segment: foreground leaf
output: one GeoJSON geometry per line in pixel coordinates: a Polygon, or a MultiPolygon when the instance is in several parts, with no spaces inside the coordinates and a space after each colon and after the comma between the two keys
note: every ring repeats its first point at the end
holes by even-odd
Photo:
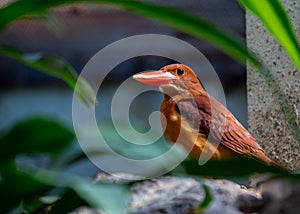
{"type": "Polygon", "coordinates": [[[110,213],[121,213],[124,209],[127,194],[126,186],[114,184],[93,183],[92,180],[78,177],[74,174],[58,171],[47,170],[37,166],[33,167],[31,165],[15,162],[16,156],[20,157],[24,154],[41,154],[39,155],[57,154],[61,155],[63,150],[74,140],[74,133],[56,122],[40,118],[34,118],[19,123],[0,138],[0,195],[5,196],[1,198],[0,209],[0,213],[5,213],[21,204],[20,209],[35,211],[44,207],[50,208],[56,204],[45,204],[38,198],[42,195],[47,195],[51,189],[59,187],[61,191],[56,191],[56,197],[63,197],[56,203],[61,203],[65,208],[74,209],[84,204],[87,204],[93,207],[102,209],[110,213]],[[61,195],[66,191],[75,193],[77,200],[68,201],[69,198],[61,195]]]}
{"type": "MultiPolygon", "coordinates": [[[[216,26],[213,24],[199,17],[193,16],[179,9],[168,7],[137,1],[115,0],[116,1],[102,0],[91,0],[84,2],[103,3],[113,4],[125,8],[125,9],[139,14],[148,17],[161,21],[171,26],[190,34],[201,38],[209,42],[237,60],[244,65],[247,59],[254,64],[259,64],[258,60],[249,52],[247,50],[245,43],[242,38],[216,26]]],[[[26,15],[41,15],[52,7],[58,6],[63,4],[81,2],[80,0],[66,0],[41,2],[40,0],[27,0],[25,1],[18,1],[7,6],[7,7],[0,9],[0,30],[4,28],[9,23],[25,16],[26,15]]]]}
{"type": "Polygon", "coordinates": [[[12,46],[0,45],[0,55],[8,57],[18,61],[30,67],[38,70],[44,73],[54,76],[63,80],[73,89],[74,89],[76,93],[79,97],[87,106],[94,105],[96,101],[95,93],[90,85],[86,80],[82,78],[78,78],[78,76],[75,70],[67,62],[60,58],[41,53],[30,53],[24,54],[19,51],[15,48],[11,47],[12,46]],[[78,79],[78,83],[76,89],[75,88],[77,81],[78,79]]]}
{"type": "Polygon", "coordinates": [[[294,30],[286,12],[285,11],[279,0],[274,0],[260,1],[259,3],[255,0],[238,0],[245,8],[249,10],[257,16],[263,23],[269,31],[278,41],[285,49],[290,57],[297,67],[300,73],[300,46],[298,41],[294,30]]]}
{"type": "MultiPolygon", "coordinates": [[[[126,185],[117,184],[101,183],[95,183],[90,180],[81,178],[76,176],[69,173],[58,172],[47,170],[39,170],[39,172],[35,173],[34,177],[53,186],[57,186],[66,188],[75,192],[77,196],[90,205],[94,208],[100,208],[110,213],[123,213],[125,209],[126,202],[128,193],[128,189],[126,185]]],[[[82,201],[78,200],[79,204],[78,206],[82,205],[82,201]]],[[[66,201],[61,201],[70,203],[67,198],[66,201]]]]}
{"type": "Polygon", "coordinates": [[[246,45],[242,38],[225,30],[202,18],[191,15],[178,9],[151,4],[144,3],[135,1],[125,1],[123,2],[118,2],[117,4],[121,5],[128,10],[142,15],[148,17],[158,20],[167,24],[177,29],[203,39],[209,42],[227,54],[239,61],[241,63],[245,65],[246,59],[255,64],[259,63],[255,57],[251,53],[247,51],[246,45]]]}
{"type": "Polygon", "coordinates": [[[54,1],[34,0],[17,0],[12,3],[7,5],[4,7],[0,9],[0,31],[10,23],[21,18],[24,18],[24,16],[33,15],[40,15],[44,13],[45,11],[51,7],[61,5],[65,3],[80,2],[77,0],[58,0],[54,1]]]}
{"type": "Polygon", "coordinates": [[[213,200],[213,196],[210,191],[208,186],[204,184],[202,184],[202,187],[205,193],[205,197],[201,204],[200,204],[198,209],[196,210],[199,211],[201,213],[203,211],[208,207],[209,207],[209,206],[213,200]]]}
{"type": "Polygon", "coordinates": [[[225,160],[219,161],[221,160],[211,160],[207,162],[207,163],[203,165],[199,165],[197,160],[187,160],[181,163],[185,170],[187,174],[207,176],[221,178],[230,178],[247,176],[256,173],[260,173],[269,172],[285,176],[294,176],[289,173],[278,168],[272,166],[268,166],[251,158],[242,157],[238,158],[225,160]]]}
{"type": "Polygon", "coordinates": [[[65,189],[66,193],[62,195],[62,197],[52,205],[44,205],[54,210],[49,213],[62,213],[62,211],[69,212],[83,205],[89,205],[92,207],[101,209],[110,213],[123,213],[125,209],[125,204],[127,197],[127,188],[125,185],[98,183],[94,183],[90,180],[81,178],[69,173],[65,173],[57,171],[53,171],[41,169],[37,171],[31,170],[26,170],[22,171],[14,169],[10,171],[6,170],[4,175],[3,173],[0,185],[0,195],[6,196],[1,198],[0,211],[2,213],[6,212],[15,207],[22,202],[24,207],[27,208],[31,207],[41,195],[45,194],[55,187],[59,187],[65,189]]]}
{"type": "Polygon", "coordinates": [[[1,171],[0,194],[1,194],[0,213],[5,213],[11,209],[15,207],[22,202],[24,202],[36,199],[40,195],[50,190],[52,186],[47,184],[44,182],[32,176],[22,172],[18,170],[14,167],[7,164],[5,170],[2,167],[1,171]]]}
{"type": "Polygon", "coordinates": [[[87,202],[80,197],[78,195],[74,190],[68,189],[61,197],[57,202],[53,204],[48,206],[48,209],[50,206],[49,212],[46,214],[53,214],[70,213],[75,210],[79,207],[85,206],[85,207],[89,205],[87,202]]]}
{"type": "Polygon", "coordinates": [[[0,158],[0,164],[12,159],[18,154],[27,154],[42,153],[51,154],[57,153],[61,151],[69,145],[74,139],[74,133],[68,129],[56,122],[40,118],[34,118],[21,122],[16,125],[2,137],[0,137],[0,149],[1,153],[0,158]]]}

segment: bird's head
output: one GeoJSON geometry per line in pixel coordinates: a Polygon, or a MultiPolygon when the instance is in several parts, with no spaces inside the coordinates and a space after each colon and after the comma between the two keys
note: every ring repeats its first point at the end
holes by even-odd
{"type": "Polygon", "coordinates": [[[138,81],[147,84],[158,86],[160,86],[160,90],[164,93],[170,96],[174,96],[178,94],[189,93],[194,92],[204,91],[204,90],[198,79],[196,75],[191,68],[183,64],[173,64],[163,67],[156,71],[145,72],[134,75],[133,78],[138,81]]]}

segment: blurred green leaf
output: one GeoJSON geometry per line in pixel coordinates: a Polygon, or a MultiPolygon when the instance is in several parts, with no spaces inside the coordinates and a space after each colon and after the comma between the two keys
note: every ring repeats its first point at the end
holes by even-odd
{"type": "Polygon", "coordinates": [[[45,1],[46,0],[17,0],[0,9],[0,30],[1,30],[10,23],[18,19],[23,18],[24,18],[24,16],[41,14],[51,7],[60,5],[64,3],[73,2],[77,2],[74,0],[71,1],[67,0],[45,1]]]}
{"type": "Polygon", "coordinates": [[[200,17],[197,17],[185,12],[180,9],[176,9],[171,7],[166,7],[158,5],[150,4],[144,2],[132,1],[118,1],[113,3],[120,5],[124,7],[128,10],[142,15],[148,17],[158,20],[167,24],[177,29],[203,39],[209,42],[213,45],[220,49],[243,64],[245,64],[247,59],[251,62],[257,65],[259,64],[258,60],[248,51],[244,40],[240,37],[218,26],[200,17]]]}
{"type": "Polygon", "coordinates": [[[3,136],[0,137],[0,149],[1,153],[0,158],[0,163],[4,163],[4,161],[13,159],[17,154],[25,153],[26,154],[41,153],[45,153],[49,154],[58,152],[65,148],[74,140],[74,133],[68,129],[56,122],[40,118],[35,118],[24,121],[17,124],[3,136]]]}
{"type": "Polygon", "coordinates": [[[51,209],[57,204],[59,204],[69,211],[83,205],[87,204],[93,207],[102,209],[110,213],[121,213],[125,208],[125,202],[127,195],[127,190],[126,186],[114,184],[95,183],[91,180],[78,177],[76,175],[62,171],[53,171],[35,167],[33,168],[22,163],[16,164],[15,158],[17,155],[30,154],[61,154],[68,145],[74,140],[74,133],[58,123],[40,118],[33,118],[19,123],[0,138],[0,195],[5,196],[1,199],[0,208],[0,213],[7,212],[22,204],[18,210],[34,211],[47,209],[51,209]],[[53,204],[45,204],[38,198],[56,187],[59,187],[68,192],[74,192],[78,200],[69,201],[68,195],[61,195],[61,190],[59,194],[62,198],[53,204]]]}
{"type": "Polygon", "coordinates": [[[41,169],[37,171],[22,169],[24,171],[12,169],[11,171],[7,170],[1,172],[0,194],[4,196],[1,200],[0,207],[0,213],[6,212],[15,207],[22,202],[25,209],[33,206],[39,196],[48,192],[54,187],[61,187],[68,191],[57,201],[52,205],[45,205],[45,207],[53,207],[53,213],[62,213],[61,207],[67,212],[71,211],[82,205],[89,205],[95,208],[100,208],[110,213],[123,213],[124,211],[127,198],[127,189],[126,185],[111,184],[103,183],[95,183],[88,179],[84,179],[72,174],[58,171],[53,171],[41,169]],[[70,197],[75,200],[70,201],[70,197]],[[73,194],[68,194],[73,191],[73,194]]]}
{"type": "Polygon", "coordinates": [[[279,0],[260,1],[259,3],[255,0],[238,0],[245,8],[249,10],[257,16],[263,23],[269,31],[279,42],[285,49],[294,63],[297,67],[300,73],[300,46],[298,41],[294,30],[287,14],[285,10],[281,4],[279,0]]]}
{"type": "MultiPolygon", "coordinates": [[[[1,177],[0,188],[1,199],[0,208],[0,214],[8,211],[19,204],[19,203],[28,201],[32,200],[36,198],[43,193],[50,190],[52,186],[47,184],[44,182],[31,176],[16,169],[12,165],[9,169],[10,164],[7,164],[5,170],[2,167],[0,177],[1,177]]],[[[3,154],[3,152],[0,153],[3,154]]]]}
{"type": "Polygon", "coordinates": [[[228,178],[241,177],[256,173],[271,172],[279,175],[288,176],[294,176],[287,172],[280,169],[276,167],[266,165],[251,158],[243,157],[238,158],[225,160],[219,161],[221,160],[211,160],[203,165],[199,165],[197,160],[193,159],[186,160],[180,164],[185,168],[186,174],[207,176],[219,178],[228,178]]]}
{"type": "MultiPolygon", "coordinates": [[[[113,1],[107,0],[90,0],[84,2],[105,3],[112,4],[123,7],[127,10],[161,21],[167,24],[192,35],[199,37],[208,41],[243,64],[245,64],[246,60],[247,59],[254,64],[259,65],[259,61],[249,52],[247,50],[245,43],[242,38],[223,29],[199,17],[194,16],[182,11],[182,10],[148,3],[139,1],[135,1],[117,0],[113,1]]],[[[0,30],[9,23],[25,16],[26,15],[40,15],[46,12],[49,8],[60,5],[70,3],[83,2],[79,0],[66,0],[52,1],[30,0],[18,1],[7,6],[7,7],[0,9],[0,30]]]]}
{"type": "Polygon", "coordinates": [[[22,212],[26,211],[26,213],[43,213],[48,214],[47,210],[48,211],[52,204],[47,203],[43,203],[39,196],[36,196],[37,198],[21,203],[21,207],[20,205],[17,209],[14,209],[14,213],[24,213],[22,212]],[[15,212],[19,210],[21,211],[19,212],[15,212]]]}
{"type": "Polygon", "coordinates": [[[55,35],[55,36],[59,38],[66,33],[65,31],[65,27],[63,23],[57,18],[55,13],[51,12],[49,12],[43,15],[43,19],[45,20],[45,25],[49,31],[55,35]]]}
{"type": "Polygon", "coordinates": [[[61,79],[65,81],[71,88],[75,90],[80,99],[88,106],[96,104],[96,96],[92,88],[86,80],[82,78],[78,78],[78,76],[76,72],[67,62],[60,58],[41,53],[30,53],[24,54],[19,51],[15,48],[10,46],[4,45],[0,45],[0,54],[18,61],[30,67],[38,70],[61,79]]]}
{"type": "Polygon", "coordinates": [[[100,208],[110,213],[123,213],[125,208],[128,193],[128,189],[126,185],[105,183],[101,183],[99,182],[95,183],[90,180],[81,178],[75,175],[67,173],[56,171],[44,170],[42,169],[35,173],[28,171],[28,173],[33,174],[34,177],[43,181],[51,185],[56,186],[67,188],[74,191],[79,197],[85,201],[90,205],[95,208],[100,208]]]}
{"type": "Polygon", "coordinates": [[[92,184],[85,181],[85,180],[81,180],[76,182],[76,186],[73,186],[73,188],[81,198],[85,199],[91,205],[96,208],[102,208],[110,213],[124,213],[127,196],[127,190],[124,185],[114,184],[104,184],[96,183],[92,184]]]}
{"type": "Polygon", "coordinates": [[[94,207],[95,209],[99,209],[104,210],[108,213],[124,213],[125,207],[125,202],[127,197],[126,193],[125,186],[114,185],[110,184],[93,184],[89,183],[88,186],[84,185],[84,191],[78,191],[79,188],[82,188],[79,185],[75,188],[68,189],[63,195],[56,203],[52,205],[49,214],[54,214],[69,213],[73,211],[79,207],[85,206],[86,207],[94,207]],[[89,190],[94,189],[93,192],[89,190]],[[104,190],[107,188],[107,192],[104,190]]]}
{"type": "Polygon", "coordinates": [[[70,189],[68,189],[61,197],[57,202],[52,205],[51,204],[51,209],[50,209],[48,214],[53,214],[70,213],[75,210],[79,207],[84,206],[88,206],[88,203],[80,197],[78,195],[74,190],[70,189]]]}
{"type": "MultiPolygon", "coordinates": [[[[159,139],[157,142],[147,145],[139,145],[130,143],[120,136],[112,122],[108,120],[107,121],[103,121],[99,124],[99,128],[104,139],[113,150],[121,155],[129,158],[138,160],[139,159],[143,160],[154,158],[162,155],[169,150],[172,145],[166,143],[163,139],[159,139]]],[[[87,130],[91,139],[96,139],[94,136],[98,137],[97,132],[91,130],[87,130]]],[[[122,124],[120,120],[118,124],[121,130],[123,126],[126,131],[127,129],[126,124],[122,124]]],[[[143,142],[142,136],[140,141],[143,142]]]]}
{"type": "Polygon", "coordinates": [[[202,189],[203,189],[205,193],[205,197],[204,199],[197,210],[197,211],[201,212],[207,208],[213,200],[213,198],[212,194],[211,194],[209,189],[207,185],[203,184],[202,185],[202,189]]]}

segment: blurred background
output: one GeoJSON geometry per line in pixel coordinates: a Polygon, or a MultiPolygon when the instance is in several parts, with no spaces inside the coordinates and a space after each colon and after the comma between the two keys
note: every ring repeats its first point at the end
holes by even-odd
{"type": "MultiPolygon", "coordinates": [[[[191,44],[200,50],[207,58],[215,69],[225,90],[227,106],[246,127],[247,116],[245,83],[246,79],[245,68],[207,43],[155,21],[123,11],[111,6],[78,4],[54,9],[48,21],[37,19],[22,20],[10,24],[0,35],[0,43],[15,46],[24,53],[33,53],[40,52],[62,57],[74,67],[79,73],[91,57],[101,49],[111,43],[129,36],[139,34],[154,33],[174,36],[191,44]]],[[[36,71],[10,59],[0,57],[0,87],[1,91],[0,100],[0,112],[1,118],[0,127],[2,131],[18,120],[34,115],[46,115],[50,117],[54,117],[71,126],[71,107],[72,91],[60,80],[36,71]]],[[[244,11],[235,0],[222,1],[214,0],[186,1],[173,0],[171,1],[150,1],[157,3],[179,8],[192,14],[201,16],[224,28],[245,37],[244,11]]],[[[157,69],[173,61],[164,58],[151,56],[134,58],[117,66],[105,80],[104,86],[117,85],[133,74],[146,70],[157,69]]],[[[157,105],[143,105],[153,108],[159,106],[161,97],[156,93],[152,96],[157,98],[157,105]]],[[[98,100],[102,103],[109,102],[108,98],[102,97],[98,100]]],[[[109,115],[101,109],[102,115],[109,115]]]]}

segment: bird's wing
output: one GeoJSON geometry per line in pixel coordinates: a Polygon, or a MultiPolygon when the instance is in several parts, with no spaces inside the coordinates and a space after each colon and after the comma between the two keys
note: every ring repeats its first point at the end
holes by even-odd
{"type": "Polygon", "coordinates": [[[191,127],[199,129],[199,132],[201,132],[217,143],[219,142],[226,147],[239,154],[244,154],[252,156],[251,154],[261,153],[263,150],[253,137],[250,134],[238,121],[229,111],[228,109],[212,97],[208,95],[200,96],[191,99],[181,99],[177,104],[179,109],[180,115],[186,119],[190,123],[191,127]]]}
{"type": "MultiPolygon", "coordinates": [[[[225,110],[225,111],[221,113],[221,117],[225,118],[226,122],[225,123],[225,127],[224,132],[222,136],[221,143],[228,148],[240,154],[246,154],[251,156],[254,154],[262,152],[263,150],[257,142],[251,135],[230,112],[226,109],[225,110]]],[[[212,122],[214,121],[213,119],[212,122]]]]}

